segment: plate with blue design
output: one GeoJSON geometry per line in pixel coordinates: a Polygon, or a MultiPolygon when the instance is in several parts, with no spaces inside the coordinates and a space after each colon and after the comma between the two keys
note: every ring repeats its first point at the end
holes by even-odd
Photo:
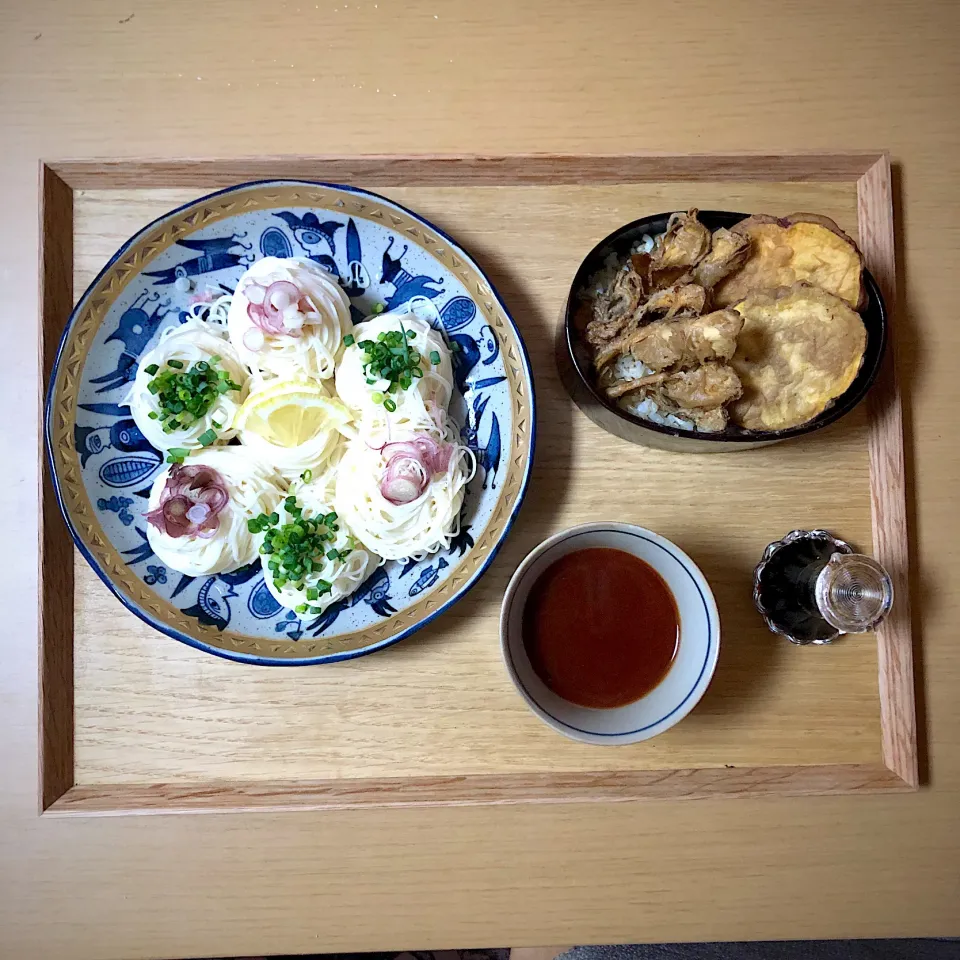
{"type": "Polygon", "coordinates": [[[198,199],[159,218],[126,242],[105,266],[74,307],[60,345],[47,394],[44,430],[59,503],[76,545],[98,575],[126,607],[164,634],[208,652],[243,662],[284,665],[320,663],[361,656],[399,641],[448,609],[478,580],[510,530],[529,481],[535,435],[534,393],[530,366],[520,333],[492,283],[466,251],[430,222],[384,197],[350,186],[286,180],[246,183],[198,199]],[[259,562],[231,573],[191,578],[165,567],[153,553],[146,537],[146,499],[165,458],[144,439],[123,403],[141,356],[165,329],[186,320],[199,294],[232,293],[243,271],[262,256],[306,256],[334,274],[349,297],[355,323],[369,315],[374,305],[415,310],[455,343],[455,394],[449,410],[463,441],[475,451],[479,468],[465,496],[460,533],[449,548],[420,561],[392,561],[378,568],[355,593],[317,616],[303,616],[279,606],[266,588],[259,562]]]}

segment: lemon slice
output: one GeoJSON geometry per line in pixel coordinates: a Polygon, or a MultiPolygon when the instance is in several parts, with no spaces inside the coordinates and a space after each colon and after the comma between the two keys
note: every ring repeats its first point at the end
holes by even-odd
{"type": "Polygon", "coordinates": [[[234,425],[238,431],[249,430],[275,446],[286,448],[298,447],[321,435],[337,430],[351,420],[351,415],[345,406],[337,400],[331,398],[320,384],[299,380],[291,380],[274,384],[249,396],[237,413],[234,425]]]}

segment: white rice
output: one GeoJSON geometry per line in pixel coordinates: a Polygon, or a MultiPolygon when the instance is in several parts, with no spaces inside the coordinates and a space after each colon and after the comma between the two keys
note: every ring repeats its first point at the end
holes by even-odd
{"type": "Polygon", "coordinates": [[[669,413],[663,413],[652,398],[644,398],[628,395],[621,398],[618,403],[626,412],[642,419],[661,425],[692,431],[696,431],[696,426],[693,421],[681,418],[669,413]]]}
{"type": "Polygon", "coordinates": [[[640,361],[627,354],[621,354],[614,363],[612,370],[615,380],[629,380],[638,379],[653,374],[653,370],[640,361]]]}
{"type": "Polygon", "coordinates": [[[631,246],[631,254],[647,253],[651,253],[655,244],[655,238],[648,234],[645,234],[631,246]]]}

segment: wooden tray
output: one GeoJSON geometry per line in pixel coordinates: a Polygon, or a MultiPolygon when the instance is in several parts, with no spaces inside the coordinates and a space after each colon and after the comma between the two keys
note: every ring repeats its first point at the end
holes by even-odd
{"type": "Polygon", "coordinates": [[[531,355],[538,396],[538,450],[528,499],[498,559],[470,595],[434,624],[396,647],[357,661],[291,670],[251,667],[209,657],[150,630],[113,599],[72,547],[45,471],[42,494],[40,807],[47,815],[446,803],[485,803],[852,792],[911,789],[918,783],[901,420],[892,351],[869,403],[816,437],[740,454],[701,456],[647,450],[608,436],[579,413],[560,385],[553,361],[553,335],[567,289],[580,260],[600,237],[637,216],[692,206],[785,214],[804,209],[831,215],[858,240],[893,314],[895,273],[890,168],[886,154],[440,158],[288,158],[223,161],[74,161],[42,164],[42,360],[45,379],[73,300],[116,248],[148,220],[207,191],[247,180],[290,176],[363,185],[408,205],[458,238],[488,271],[516,317],[531,355]],[[612,750],[579,744],[556,735],[526,710],[500,663],[497,618],[505,583],[527,551],[549,534],[578,522],[611,518],[635,521],[667,535],[695,558],[714,587],[724,626],[719,666],[710,690],[689,719],[653,741],[612,750]],[[876,555],[893,573],[898,600],[878,635],[845,639],[825,648],[796,648],[766,631],[750,599],[752,570],[765,544],[796,527],[822,526],[876,555]]]}

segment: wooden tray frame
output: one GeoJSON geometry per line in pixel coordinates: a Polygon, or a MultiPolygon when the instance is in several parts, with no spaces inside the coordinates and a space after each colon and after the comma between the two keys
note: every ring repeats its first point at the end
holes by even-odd
{"type": "MultiPolygon", "coordinates": [[[[882,763],[709,769],[669,769],[631,772],[363,779],[354,780],[76,785],[74,779],[73,543],[58,510],[41,435],[39,713],[39,809],[43,815],[330,808],[395,805],[589,801],[864,792],[916,789],[919,785],[908,567],[908,544],[901,403],[895,373],[893,335],[882,373],[870,395],[869,458],[874,555],[892,572],[896,601],[892,614],[877,632],[882,743],[882,763]]],[[[59,339],[73,305],[73,199],[75,189],[196,186],[198,193],[249,180],[288,177],[329,181],[377,188],[414,185],[599,184],[687,181],[856,182],[860,243],[868,267],[882,289],[891,319],[896,307],[894,236],[891,169],[887,153],[857,153],[688,155],[440,157],[411,156],[289,157],[218,160],[69,160],[40,163],[40,364],[45,391],[59,339]]]]}

